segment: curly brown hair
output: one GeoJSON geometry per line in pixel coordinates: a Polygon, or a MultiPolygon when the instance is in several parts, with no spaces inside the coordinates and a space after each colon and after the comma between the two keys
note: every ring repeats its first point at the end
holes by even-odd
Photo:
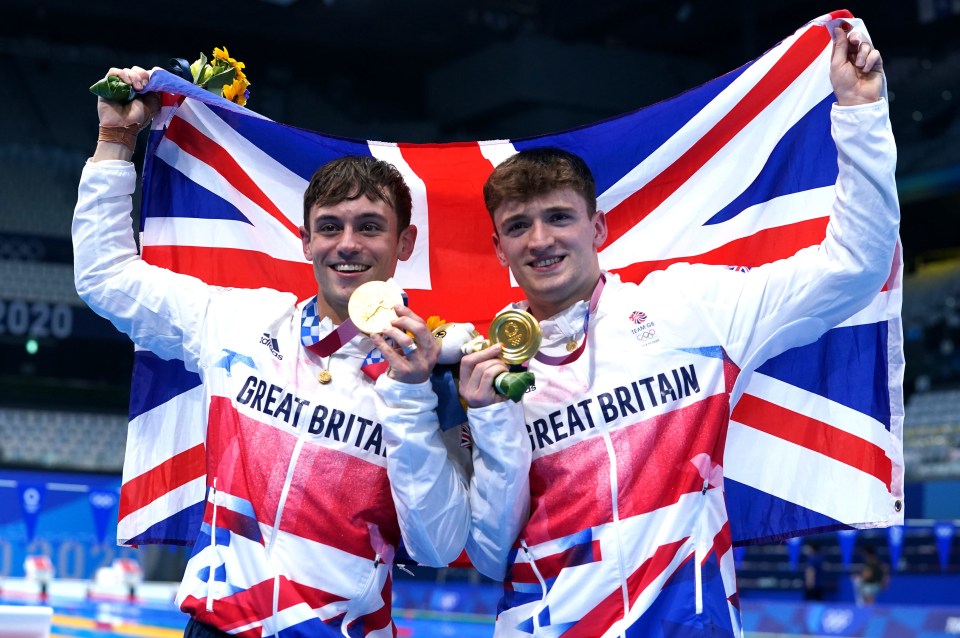
{"type": "Polygon", "coordinates": [[[398,232],[403,231],[411,222],[412,201],[410,191],[399,171],[390,163],[367,156],[344,156],[326,163],[315,171],[304,194],[304,225],[309,233],[309,218],[310,212],[314,206],[324,207],[334,205],[346,200],[353,200],[363,196],[375,201],[382,201],[390,205],[395,211],[398,221],[398,232]]]}
{"type": "Polygon", "coordinates": [[[488,178],[483,188],[484,201],[491,218],[496,210],[506,203],[515,202],[525,202],[559,189],[570,188],[584,198],[590,218],[596,213],[596,185],[592,173],[584,160],[576,154],[555,147],[539,147],[521,151],[499,164],[488,178]]]}

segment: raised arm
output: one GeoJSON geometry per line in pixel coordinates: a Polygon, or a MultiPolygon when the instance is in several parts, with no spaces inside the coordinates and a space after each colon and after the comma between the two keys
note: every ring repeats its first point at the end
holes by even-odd
{"type": "MultiPolygon", "coordinates": [[[[898,239],[899,209],[895,180],[896,152],[886,101],[882,99],[883,80],[881,55],[858,31],[836,28],[830,74],[837,101],[831,112],[831,130],[838,152],[838,175],[825,239],[821,244],[801,250],[796,255],[741,274],[713,267],[677,265],[654,277],[673,295],[673,303],[696,314],[701,325],[719,340],[732,360],[743,369],[754,369],[768,359],[792,347],[807,344],[867,306],[881,290],[891,273],[898,239]]],[[[708,334],[703,341],[717,343],[708,334]]]]}
{"type": "MultiPolygon", "coordinates": [[[[100,132],[95,153],[83,169],[72,227],[76,287],[79,295],[94,311],[108,319],[136,343],[162,357],[182,359],[191,369],[196,369],[199,352],[198,334],[210,294],[209,288],[199,280],[149,265],[140,259],[131,224],[132,200],[137,178],[134,166],[131,162],[139,131],[148,124],[158,109],[160,99],[154,94],[145,94],[125,103],[99,98],[97,107],[100,120],[100,132]]],[[[109,71],[135,88],[143,88],[150,73],[141,68],[115,69],[109,71]]]]}
{"type": "MultiPolygon", "coordinates": [[[[97,106],[100,124],[98,142],[92,161],[116,160],[130,161],[134,153],[138,134],[142,130],[147,127],[152,119],[159,110],[160,104],[159,96],[154,93],[147,93],[127,102],[119,102],[99,97],[97,106]]],[[[111,68],[106,75],[117,77],[138,91],[144,88],[150,77],[151,72],[139,67],[130,68],[111,68]]]]}

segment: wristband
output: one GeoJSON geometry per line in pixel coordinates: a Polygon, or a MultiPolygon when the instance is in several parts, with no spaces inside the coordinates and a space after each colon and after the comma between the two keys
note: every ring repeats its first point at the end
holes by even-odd
{"type": "Polygon", "coordinates": [[[128,148],[131,152],[135,151],[137,137],[141,129],[141,124],[131,124],[126,126],[108,126],[100,125],[99,130],[98,142],[112,142],[122,144],[128,148]]]}

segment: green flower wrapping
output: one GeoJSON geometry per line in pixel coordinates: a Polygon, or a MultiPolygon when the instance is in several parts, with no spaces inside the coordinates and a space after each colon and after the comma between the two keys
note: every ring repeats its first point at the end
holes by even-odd
{"type": "Polygon", "coordinates": [[[497,376],[494,382],[494,386],[497,392],[507,397],[515,402],[519,402],[528,388],[534,384],[535,378],[534,373],[527,371],[521,372],[505,372],[497,376]]]}
{"type": "Polygon", "coordinates": [[[100,97],[111,100],[121,102],[133,100],[136,94],[132,87],[115,76],[108,76],[90,87],[91,92],[100,97]]]}

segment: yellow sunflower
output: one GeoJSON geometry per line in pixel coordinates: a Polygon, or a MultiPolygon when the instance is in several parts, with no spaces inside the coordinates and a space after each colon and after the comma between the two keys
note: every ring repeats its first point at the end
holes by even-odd
{"type": "Polygon", "coordinates": [[[230,85],[225,85],[222,89],[222,94],[224,98],[241,106],[245,106],[249,95],[247,88],[249,85],[245,78],[237,77],[230,85]]]}

